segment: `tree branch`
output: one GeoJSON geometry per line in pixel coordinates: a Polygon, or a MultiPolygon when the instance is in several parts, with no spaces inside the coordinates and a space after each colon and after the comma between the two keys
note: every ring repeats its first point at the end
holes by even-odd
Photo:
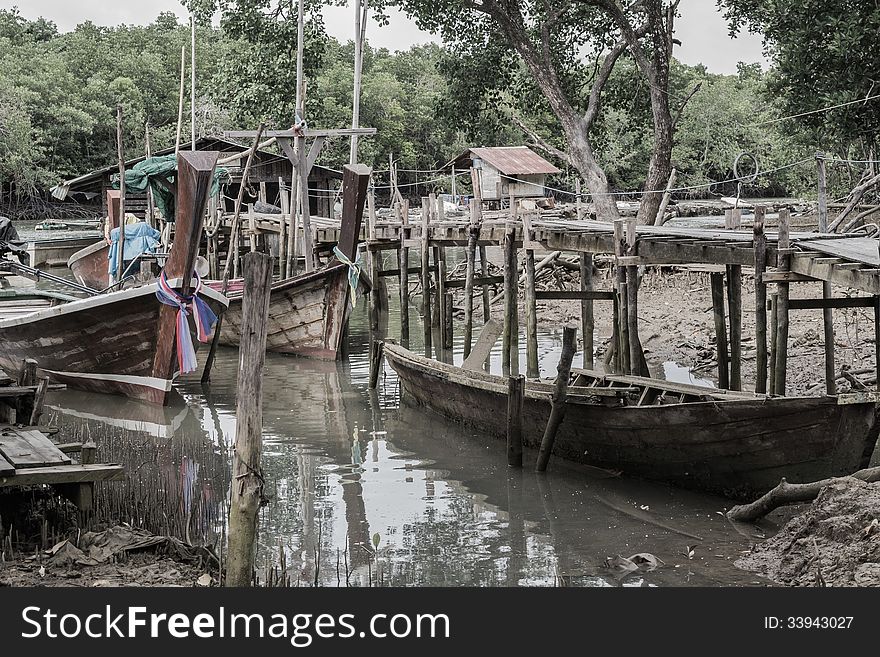
{"type": "Polygon", "coordinates": [[[700,89],[702,85],[702,81],[696,84],[695,86],[685,98],[682,103],[677,112],[672,122],[672,127],[674,131],[680,118],[686,106],[691,99],[700,89]]]}
{"type": "Polygon", "coordinates": [[[532,141],[531,145],[559,158],[568,164],[574,166],[572,159],[567,153],[553,146],[547,142],[535,131],[526,124],[521,117],[518,116],[515,111],[511,110],[511,119],[532,141]]]}

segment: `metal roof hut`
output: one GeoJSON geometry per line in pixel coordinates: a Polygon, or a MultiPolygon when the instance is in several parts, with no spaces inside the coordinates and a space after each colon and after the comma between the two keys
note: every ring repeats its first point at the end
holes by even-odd
{"type": "Polygon", "coordinates": [[[511,197],[522,198],[545,197],[545,175],[561,173],[559,169],[526,146],[510,146],[508,147],[480,147],[470,148],[448,164],[445,168],[463,169],[470,168],[480,169],[482,199],[486,201],[500,201],[511,197]]]}

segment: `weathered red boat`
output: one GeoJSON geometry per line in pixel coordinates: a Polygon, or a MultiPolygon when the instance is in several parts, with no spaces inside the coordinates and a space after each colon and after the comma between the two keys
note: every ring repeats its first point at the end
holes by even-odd
{"type": "MultiPolygon", "coordinates": [[[[110,246],[104,238],[72,254],[67,262],[68,267],[81,284],[97,290],[105,290],[110,284],[108,262],[108,258],[110,246]]],[[[120,227],[120,190],[106,190],[106,197],[108,213],[109,230],[120,227]]]]}
{"type": "MultiPolygon", "coordinates": [[[[336,259],[322,269],[278,281],[271,285],[266,350],[329,360],[338,358],[345,325],[351,308],[350,266],[336,259]]],[[[358,239],[371,169],[362,165],[344,166],[343,183],[343,209],[338,250],[350,263],[356,260],[358,239]]],[[[219,344],[229,346],[239,346],[242,317],[242,287],[239,281],[231,281],[227,293],[229,304],[221,326],[219,344]]],[[[222,282],[210,282],[213,289],[222,290],[222,282]]]]}
{"type": "MultiPolygon", "coordinates": [[[[641,377],[609,375],[586,370],[573,370],[573,381],[568,391],[566,416],[556,436],[553,455],[569,460],[740,499],[754,499],[778,484],[783,476],[790,482],[808,482],[852,473],[868,465],[880,432],[876,403],[859,395],[832,397],[769,397],[682,384],[641,377]]],[[[384,356],[399,376],[403,399],[477,427],[493,438],[506,437],[507,378],[464,369],[425,358],[394,344],[385,344],[384,356]]],[[[538,449],[550,413],[552,382],[529,380],[526,386],[523,421],[523,441],[527,447],[538,449]]]]}
{"type": "Polygon", "coordinates": [[[23,359],[35,358],[41,371],[54,380],[76,388],[98,392],[119,394],[157,404],[163,404],[181,367],[192,367],[192,357],[187,348],[192,337],[177,330],[200,331],[200,339],[207,339],[205,324],[196,322],[199,316],[205,321],[207,308],[219,316],[229,303],[223,295],[209,288],[201,289],[193,273],[203,222],[205,207],[218,152],[181,152],[178,157],[176,213],[174,242],[161,279],[139,287],[101,294],[29,313],[0,319],[0,367],[7,371],[17,371],[23,359]]]}

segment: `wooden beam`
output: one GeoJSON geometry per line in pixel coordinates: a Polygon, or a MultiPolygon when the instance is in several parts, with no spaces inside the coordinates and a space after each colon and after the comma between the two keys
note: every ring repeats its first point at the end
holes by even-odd
{"type": "Polygon", "coordinates": [[[503,327],[501,323],[493,319],[489,319],[484,325],[469,355],[462,364],[462,369],[477,371],[481,369],[483,364],[489,356],[491,350],[503,331],[503,327]]]}
{"type": "Polygon", "coordinates": [[[850,297],[848,298],[832,298],[810,299],[789,299],[788,304],[789,310],[829,309],[842,308],[874,307],[874,297],[850,297]]]}
{"type": "Polygon", "coordinates": [[[17,470],[15,474],[10,476],[0,476],[0,487],[36,485],[41,484],[50,484],[79,483],[91,481],[109,481],[120,480],[124,478],[124,469],[123,465],[106,464],[82,465],[76,464],[45,467],[39,467],[17,470]]]}
{"type": "MultiPolygon", "coordinates": [[[[344,128],[342,129],[307,129],[300,131],[290,130],[268,130],[263,132],[263,136],[269,138],[290,138],[303,137],[307,138],[318,137],[334,137],[358,135],[363,136],[376,134],[377,128],[344,128]]],[[[256,135],[256,131],[244,130],[239,130],[235,131],[224,131],[224,137],[233,139],[252,138],[256,135]]]]}
{"type": "Polygon", "coordinates": [[[595,300],[612,301],[615,297],[614,291],[589,290],[550,290],[546,291],[536,291],[536,300],[595,300]]]}

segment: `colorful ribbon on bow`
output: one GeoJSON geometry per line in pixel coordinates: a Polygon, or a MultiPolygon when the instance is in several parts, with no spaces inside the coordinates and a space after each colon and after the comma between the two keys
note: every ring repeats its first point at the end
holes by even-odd
{"type": "Polygon", "coordinates": [[[197,272],[194,272],[196,285],[191,295],[182,295],[169,285],[166,273],[163,269],[160,275],[156,292],[157,299],[163,304],[178,308],[176,323],[176,347],[179,371],[182,375],[196,370],[198,365],[187,318],[189,315],[188,308],[192,309],[197,336],[200,342],[207,342],[212,328],[217,321],[217,317],[205,301],[198,296],[202,286],[201,280],[197,272]]]}
{"type": "Polygon", "coordinates": [[[355,308],[361,269],[360,258],[360,252],[358,251],[354,263],[335,245],[332,251],[338,259],[344,264],[348,266],[348,281],[351,291],[351,297],[350,297],[352,308],[355,308]]]}

